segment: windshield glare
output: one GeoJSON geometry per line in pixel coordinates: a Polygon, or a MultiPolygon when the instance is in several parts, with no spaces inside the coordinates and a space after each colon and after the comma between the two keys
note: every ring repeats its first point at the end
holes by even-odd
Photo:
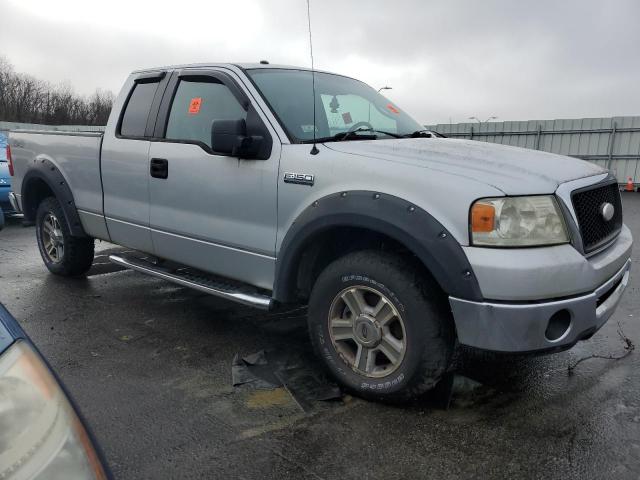
{"type": "MultiPolygon", "coordinates": [[[[408,135],[424,128],[393,103],[364,83],[350,78],[332,74],[315,72],[316,138],[329,142],[335,135],[359,129],[371,129],[379,132],[364,131],[358,134],[368,137],[374,135],[378,138],[393,138],[380,132],[387,132],[397,135],[408,135]]],[[[312,141],[314,128],[312,93],[312,76],[311,71],[279,69],[250,69],[248,73],[292,139],[301,142],[312,141]]]]}

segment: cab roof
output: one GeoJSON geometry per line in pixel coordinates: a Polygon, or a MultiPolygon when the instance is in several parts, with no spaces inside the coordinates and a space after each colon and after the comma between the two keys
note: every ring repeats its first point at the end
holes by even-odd
{"type": "MultiPolygon", "coordinates": [[[[180,64],[141,69],[133,71],[134,74],[141,73],[148,73],[158,71],[197,68],[217,67],[232,68],[238,68],[243,70],[256,69],[281,69],[296,70],[311,71],[311,68],[288,65],[276,64],[250,63],[228,63],[206,62],[204,63],[200,63],[180,64]]],[[[315,69],[315,72],[336,74],[333,72],[315,69]]]]}

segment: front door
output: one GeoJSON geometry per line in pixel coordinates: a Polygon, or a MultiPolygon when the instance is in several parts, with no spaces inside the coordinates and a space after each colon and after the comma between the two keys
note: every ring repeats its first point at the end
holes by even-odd
{"type": "Polygon", "coordinates": [[[187,71],[175,73],[168,87],[159,118],[162,139],[151,143],[149,154],[150,181],[149,190],[151,235],[156,255],[213,273],[243,281],[267,289],[272,289],[275,267],[275,251],[277,216],[277,183],[280,143],[274,140],[270,158],[263,160],[244,160],[216,153],[211,141],[212,121],[246,119],[250,100],[228,73],[213,71],[187,71]]]}

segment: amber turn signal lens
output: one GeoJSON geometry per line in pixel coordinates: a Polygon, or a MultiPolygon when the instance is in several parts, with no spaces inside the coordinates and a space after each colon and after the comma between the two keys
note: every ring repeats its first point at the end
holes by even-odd
{"type": "Polygon", "coordinates": [[[495,209],[493,205],[478,202],[472,206],[471,221],[472,232],[477,233],[484,233],[493,231],[495,227],[495,209]]]}

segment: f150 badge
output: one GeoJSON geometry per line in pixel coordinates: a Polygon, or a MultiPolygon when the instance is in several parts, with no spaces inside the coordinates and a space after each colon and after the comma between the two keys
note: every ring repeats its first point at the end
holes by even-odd
{"type": "Polygon", "coordinates": [[[285,172],[284,177],[284,183],[292,183],[304,185],[313,186],[314,184],[314,175],[309,174],[305,174],[285,172]]]}

